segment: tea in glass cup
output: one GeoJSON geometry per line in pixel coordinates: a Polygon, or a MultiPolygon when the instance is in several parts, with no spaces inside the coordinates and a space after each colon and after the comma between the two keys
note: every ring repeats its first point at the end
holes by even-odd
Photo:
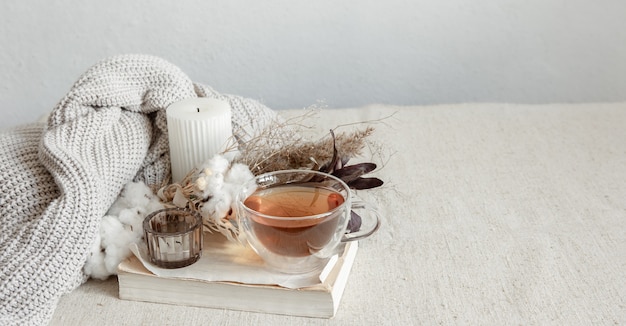
{"type": "Polygon", "coordinates": [[[337,248],[342,241],[350,241],[368,236],[378,228],[379,222],[378,213],[360,203],[358,208],[370,214],[363,215],[374,222],[371,228],[350,234],[350,238],[345,236],[347,225],[353,208],[351,191],[343,181],[329,174],[308,170],[283,170],[264,174],[256,177],[247,184],[237,198],[237,213],[239,224],[248,242],[270,268],[286,273],[306,273],[323,268],[330,257],[337,252],[337,248]]]}

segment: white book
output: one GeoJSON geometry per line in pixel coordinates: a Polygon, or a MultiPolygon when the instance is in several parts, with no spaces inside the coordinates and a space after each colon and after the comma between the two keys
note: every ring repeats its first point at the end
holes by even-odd
{"type": "Polygon", "coordinates": [[[316,275],[315,281],[304,287],[290,287],[299,282],[288,281],[286,286],[271,284],[258,284],[221,280],[230,270],[232,275],[241,270],[264,276],[273,273],[265,268],[259,258],[249,248],[227,241],[222,235],[205,233],[202,258],[193,265],[177,270],[162,270],[164,274],[159,273],[159,269],[154,266],[147,265],[153,271],[158,272],[159,276],[149,270],[143,262],[134,255],[120,263],[118,267],[119,295],[121,299],[128,300],[203,307],[322,318],[331,318],[336,314],[358,249],[358,242],[354,241],[346,244],[341,253],[332,259],[322,273],[316,275]]]}

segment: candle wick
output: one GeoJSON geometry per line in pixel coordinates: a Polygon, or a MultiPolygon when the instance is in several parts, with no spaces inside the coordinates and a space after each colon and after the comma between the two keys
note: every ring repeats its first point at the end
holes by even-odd
{"type": "Polygon", "coordinates": [[[197,110],[198,114],[200,111],[198,107],[197,110]]]}

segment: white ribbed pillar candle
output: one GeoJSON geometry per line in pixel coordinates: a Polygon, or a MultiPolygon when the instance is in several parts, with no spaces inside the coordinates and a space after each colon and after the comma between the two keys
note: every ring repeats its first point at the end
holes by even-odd
{"type": "Polygon", "coordinates": [[[173,182],[179,182],[196,166],[224,150],[228,140],[232,136],[231,117],[231,108],[228,102],[216,99],[202,98],[190,98],[170,105],[166,110],[172,175],[173,182]]]}

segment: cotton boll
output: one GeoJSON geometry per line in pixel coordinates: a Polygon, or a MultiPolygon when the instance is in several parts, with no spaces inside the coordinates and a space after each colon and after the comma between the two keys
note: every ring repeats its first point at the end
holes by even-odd
{"type": "Polygon", "coordinates": [[[118,265],[131,254],[129,246],[134,240],[134,236],[130,233],[126,232],[118,235],[120,240],[113,243],[106,247],[105,251],[104,260],[104,264],[107,271],[112,275],[117,274],[117,265],[118,265]]]}
{"type": "Polygon", "coordinates": [[[214,196],[209,202],[212,202],[213,210],[214,211],[213,216],[216,219],[220,219],[228,215],[229,211],[231,210],[231,206],[232,198],[230,194],[226,192],[220,192],[219,195],[214,196]]]}
{"type": "Polygon", "coordinates": [[[126,184],[122,193],[122,197],[125,198],[126,202],[128,203],[128,207],[144,207],[152,200],[154,200],[154,195],[150,189],[145,183],[141,182],[130,182],[126,184]]]}
{"type": "Polygon", "coordinates": [[[88,276],[96,279],[105,280],[111,275],[106,268],[104,261],[105,254],[99,250],[97,253],[95,253],[88,259],[83,268],[84,273],[88,276]]]}
{"type": "Polygon", "coordinates": [[[83,268],[84,273],[90,277],[103,280],[107,279],[110,274],[106,270],[104,262],[104,257],[105,255],[101,246],[101,238],[99,234],[96,234],[96,238],[92,244],[87,260],[83,268]]]}
{"type": "MultiPolygon", "coordinates": [[[[232,210],[233,214],[235,212],[237,208],[237,204],[236,200],[235,200],[243,188],[243,185],[239,184],[225,184],[222,190],[222,192],[228,195],[229,199],[229,203],[230,207],[229,210],[232,210]]],[[[252,190],[252,191],[256,190],[256,187],[252,190]]]]}
{"type": "MultiPolygon", "coordinates": [[[[245,184],[249,181],[255,177],[246,165],[237,163],[232,166],[228,173],[226,177],[226,181],[228,184],[228,186],[224,186],[224,190],[231,194],[232,198],[236,198],[237,194],[242,191],[245,184]]],[[[249,185],[249,189],[246,189],[246,193],[250,194],[256,190],[256,184],[249,185]]]]}
{"type": "Polygon", "coordinates": [[[109,246],[105,249],[104,266],[107,272],[111,275],[116,274],[117,270],[117,266],[131,253],[128,245],[124,246],[119,246],[113,245],[109,246]]]}
{"type": "Polygon", "coordinates": [[[105,261],[107,258],[106,249],[110,244],[115,242],[115,237],[124,230],[122,223],[115,216],[107,215],[102,218],[100,225],[100,232],[96,236],[95,240],[91,247],[89,256],[83,268],[84,272],[91,277],[104,280],[113,274],[107,268],[105,261]]]}
{"type": "Polygon", "coordinates": [[[215,201],[209,200],[199,207],[199,210],[202,216],[207,219],[213,220],[217,219],[214,217],[215,209],[215,204],[214,206],[215,201]]]}
{"type": "Polygon", "coordinates": [[[224,193],[229,195],[231,199],[231,202],[237,195],[240,188],[241,190],[241,185],[232,184],[228,183],[225,183],[222,188],[220,193],[224,193]]]}
{"type": "Polygon", "coordinates": [[[125,229],[123,224],[114,216],[106,215],[108,216],[103,217],[101,225],[101,245],[105,252],[104,259],[104,267],[109,274],[115,274],[117,265],[130,254],[129,245],[136,240],[136,238],[132,231],[125,229]]]}
{"type": "Polygon", "coordinates": [[[117,265],[131,254],[129,245],[140,241],[143,235],[143,219],[150,213],[162,209],[163,205],[152,192],[149,187],[142,182],[129,182],[124,188],[120,195],[109,209],[107,215],[102,218],[100,225],[100,231],[90,250],[90,254],[83,268],[85,274],[93,278],[104,279],[117,273],[117,265]]]}
{"type": "Polygon", "coordinates": [[[201,214],[205,217],[212,220],[219,220],[227,215],[231,208],[232,198],[229,193],[223,192],[219,192],[214,195],[211,199],[204,203],[200,208],[201,214]]]}
{"type": "Polygon", "coordinates": [[[220,191],[223,186],[224,182],[224,175],[221,173],[216,173],[211,176],[208,180],[206,189],[203,192],[204,197],[207,198],[210,196],[214,196],[215,195],[220,191]]]}
{"type": "Polygon", "coordinates": [[[142,216],[141,212],[136,209],[131,208],[128,208],[121,210],[118,216],[118,220],[123,224],[128,225],[133,225],[135,224],[137,220],[141,220],[142,216]]]}
{"type": "Polygon", "coordinates": [[[130,252],[128,246],[135,237],[132,231],[125,229],[123,224],[119,220],[117,216],[107,215],[102,218],[100,226],[100,234],[96,235],[96,238],[91,248],[89,257],[84,267],[85,273],[92,277],[100,279],[105,279],[109,276],[115,274],[117,266],[120,262],[128,256],[130,252]]]}
{"type": "Polygon", "coordinates": [[[215,155],[214,157],[210,159],[207,163],[207,167],[211,170],[213,174],[216,173],[224,173],[228,168],[230,164],[229,161],[222,156],[220,155],[215,155]]]}
{"type": "Polygon", "coordinates": [[[138,192],[135,193],[141,194],[142,198],[139,198],[128,200],[129,204],[128,208],[135,210],[141,217],[141,221],[147,215],[155,211],[163,208],[163,204],[157,196],[153,194],[149,187],[142,183],[138,183],[136,187],[138,192]]]}
{"type": "Polygon", "coordinates": [[[143,228],[142,224],[145,216],[140,210],[136,209],[123,209],[120,213],[118,218],[121,223],[125,225],[125,229],[130,232],[136,237],[141,237],[143,233],[143,228]]]}
{"type": "Polygon", "coordinates": [[[227,183],[234,184],[242,185],[253,178],[254,176],[246,165],[240,163],[236,163],[231,167],[226,176],[225,180],[227,183]]]}
{"type": "Polygon", "coordinates": [[[119,241],[120,237],[117,236],[124,232],[124,227],[117,217],[110,215],[105,215],[101,221],[100,232],[102,247],[105,248],[119,241]]]}
{"type": "Polygon", "coordinates": [[[134,207],[145,207],[150,201],[158,201],[158,199],[152,192],[149,187],[142,182],[129,182],[124,187],[120,195],[108,210],[107,215],[117,216],[123,209],[134,207]]]}

